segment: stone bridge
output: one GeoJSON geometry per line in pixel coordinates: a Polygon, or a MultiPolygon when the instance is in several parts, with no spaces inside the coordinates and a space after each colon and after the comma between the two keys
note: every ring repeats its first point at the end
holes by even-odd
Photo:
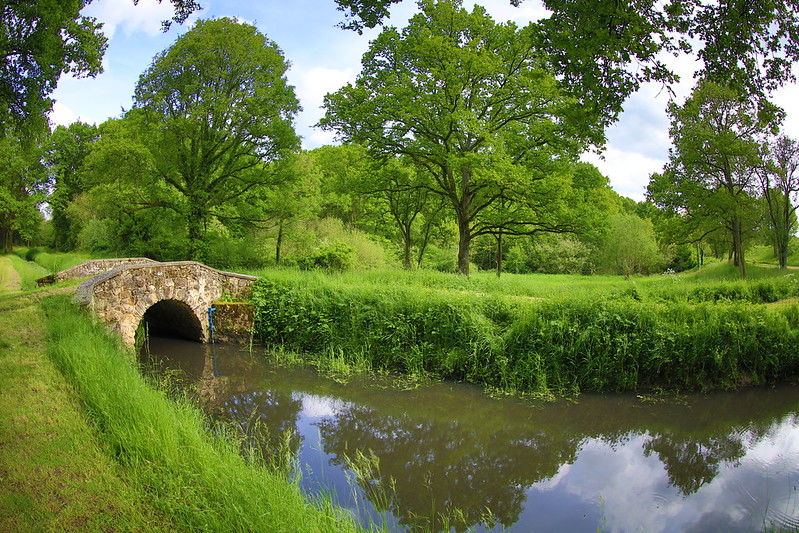
{"type": "Polygon", "coordinates": [[[147,258],[117,258],[113,259],[102,259],[88,260],[58,273],[43,277],[37,280],[37,284],[40,286],[52,284],[69,279],[79,279],[97,275],[112,269],[116,267],[130,264],[157,263],[157,261],[147,258]]]}
{"type": "Polygon", "coordinates": [[[138,326],[144,320],[151,333],[168,332],[188,339],[204,342],[210,341],[208,311],[212,304],[222,298],[239,300],[248,297],[256,277],[219,271],[198,262],[181,262],[159,262],[122,265],[82,282],[77,289],[72,301],[91,310],[102,320],[110,325],[122,336],[122,340],[128,345],[134,345],[138,326]]]}

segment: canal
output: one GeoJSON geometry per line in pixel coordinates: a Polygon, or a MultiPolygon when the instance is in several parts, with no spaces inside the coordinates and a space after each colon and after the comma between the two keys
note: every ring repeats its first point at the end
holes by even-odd
{"type": "Polygon", "coordinates": [[[212,420],[236,429],[244,446],[275,462],[289,450],[294,456],[294,471],[306,492],[330,494],[339,505],[350,510],[365,524],[376,522],[393,531],[437,530],[472,531],[643,531],[652,532],[781,530],[799,527],[799,386],[736,392],[662,397],[642,395],[581,395],[575,399],[544,403],[510,397],[493,399],[476,386],[447,382],[414,383],[392,376],[320,376],[315,370],[273,365],[261,351],[228,345],[210,345],[153,337],[142,361],[147,372],[192,394],[212,420]]]}

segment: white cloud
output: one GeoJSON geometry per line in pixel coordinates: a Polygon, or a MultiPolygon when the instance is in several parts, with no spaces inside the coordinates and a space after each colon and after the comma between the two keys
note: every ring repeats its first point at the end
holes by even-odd
{"type": "Polygon", "coordinates": [[[118,28],[128,35],[139,31],[151,36],[157,35],[161,30],[161,22],[172,18],[174,14],[173,6],[168,0],[160,3],[155,0],[139,0],[138,5],[134,5],[132,0],[103,0],[98,2],[93,2],[83,13],[87,15],[96,17],[99,21],[104,23],[103,31],[110,40],[115,34],[118,28]]]}
{"type": "Polygon", "coordinates": [[[67,126],[79,119],[79,115],[67,106],[57,101],[53,104],[53,109],[50,113],[49,116],[51,123],[56,126],[59,125],[67,126]]]}
{"type": "Polygon", "coordinates": [[[320,396],[312,394],[295,394],[291,396],[296,400],[298,396],[302,403],[302,409],[304,417],[319,419],[320,418],[333,417],[345,409],[349,404],[340,399],[327,396],[320,396]]]}
{"type": "Polygon", "coordinates": [[[787,112],[787,117],[783,125],[783,132],[794,139],[799,139],[799,86],[793,84],[784,87],[777,91],[774,96],[775,103],[783,108],[787,112]]]}
{"type": "Polygon", "coordinates": [[[297,129],[303,137],[303,145],[307,148],[313,148],[326,144],[332,144],[334,135],[331,133],[312,128],[321,119],[324,114],[322,107],[324,103],[324,96],[339,89],[347,83],[355,80],[356,72],[351,69],[334,69],[322,67],[316,67],[304,72],[297,72],[296,79],[296,94],[301,103],[303,110],[297,118],[297,129]]]}
{"type": "Polygon", "coordinates": [[[638,152],[609,147],[603,154],[603,158],[593,153],[583,155],[582,160],[595,165],[601,173],[609,178],[611,186],[618,194],[629,197],[637,201],[644,200],[646,187],[649,181],[649,177],[652,173],[661,171],[665,160],[648,157],[638,152]]]}

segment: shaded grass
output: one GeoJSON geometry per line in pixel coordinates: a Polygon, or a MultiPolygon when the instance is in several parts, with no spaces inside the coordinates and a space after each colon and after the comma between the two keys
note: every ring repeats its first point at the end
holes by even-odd
{"type": "Polygon", "coordinates": [[[34,257],[34,262],[46,269],[51,273],[56,273],[81,263],[87,260],[95,258],[91,254],[81,253],[59,253],[41,252],[34,257]]]}
{"type": "Polygon", "coordinates": [[[291,482],[287,472],[276,472],[258,465],[254,457],[243,459],[236,444],[222,434],[211,434],[200,410],[184,401],[171,401],[164,392],[153,389],[140,375],[129,353],[119,346],[118,340],[108,334],[88,317],[74,309],[65,297],[50,297],[43,302],[48,318],[50,337],[50,354],[66,378],[75,388],[106,449],[148,496],[150,503],[161,513],[172,518],[180,530],[239,531],[346,531],[355,529],[354,523],[325,501],[308,503],[296,484],[291,482]]]}
{"type": "Polygon", "coordinates": [[[12,264],[18,273],[21,279],[21,288],[24,290],[28,290],[36,287],[36,280],[50,274],[51,272],[35,262],[25,260],[17,255],[7,255],[6,257],[12,264]]]}

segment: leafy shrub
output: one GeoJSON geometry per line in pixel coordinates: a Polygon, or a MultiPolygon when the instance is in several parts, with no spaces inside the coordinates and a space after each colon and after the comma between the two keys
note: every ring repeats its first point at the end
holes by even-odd
{"type": "Polygon", "coordinates": [[[344,271],[352,269],[355,265],[357,260],[357,251],[351,246],[341,242],[336,242],[331,244],[325,244],[315,249],[312,253],[298,261],[299,268],[303,270],[308,270],[316,268],[332,271],[344,271]]]}
{"type": "Polygon", "coordinates": [[[673,256],[669,262],[668,268],[676,272],[681,272],[692,269],[697,266],[697,263],[693,256],[693,252],[690,245],[681,245],[676,248],[673,256]]]}
{"type": "Polygon", "coordinates": [[[307,353],[309,358],[323,358],[332,353],[367,362],[373,369],[404,372],[428,372],[447,378],[469,381],[516,392],[573,391],[577,390],[614,391],[659,388],[695,390],[733,387],[741,383],[770,384],[799,376],[799,327],[796,308],[773,310],[744,303],[701,303],[658,301],[633,298],[592,297],[542,301],[523,301],[507,296],[386,284],[382,288],[370,285],[339,286],[316,277],[312,280],[264,279],[257,281],[252,298],[256,306],[256,333],[263,342],[307,353]]]}
{"type": "Polygon", "coordinates": [[[269,253],[260,241],[249,236],[244,238],[235,238],[221,235],[211,238],[206,251],[205,261],[209,266],[225,270],[250,269],[257,269],[265,267],[269,261],[269,253]]]}

